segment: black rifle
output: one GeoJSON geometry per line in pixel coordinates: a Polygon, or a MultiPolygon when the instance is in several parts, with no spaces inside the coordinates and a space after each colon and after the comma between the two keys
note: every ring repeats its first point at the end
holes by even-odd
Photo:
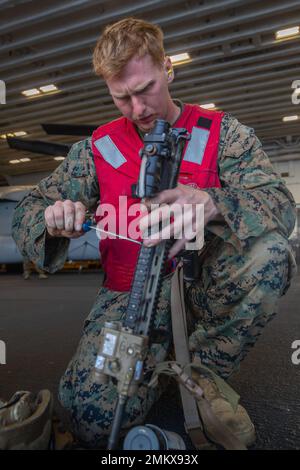
{"type": "MultiPolygon", "coordinates": [[[[100,335],[100,348],[95,367],[95,379],[99,384],[107,383],[108,376],[117,379],[119,396],[114,419],[108,445],[109,450],[115,449],[118,441],[124,408],[128,397],[134,395],[143,378],[143,365],[149,346],[149,339],[153,331],[154,318],[160,295],[167,257],[172,241],[163,239],[156,247],[147,247],[142,245],[140,250],[128,303],[126,314],[121,324],[117,322],[107,322],[100,335]]],[[[190,136],[185,129],[173,129],[165,120],[157,120],[154,129],[144,137],[144,146],[141,152],[142,160],[138,184],[133,187],[134,196],[142,199],[146,197],[151,198],[162,190],[176,188],[183,150],[185,142],[190,136]]]]}

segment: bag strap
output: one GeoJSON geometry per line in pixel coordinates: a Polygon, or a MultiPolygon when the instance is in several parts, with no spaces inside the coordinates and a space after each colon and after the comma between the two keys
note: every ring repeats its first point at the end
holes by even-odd
{"type": "Polygon", "coordinates": [[[171,307],[172,325],[175,354],[177,363],[188,366],[183,371],[187,369],[188,375],[178,373],[180,387],[180,392],[182,401],[185,420],[185,427],[193,443],[196,448],[201,448],[209,446],[209,442],[204,433],[214,442],[221,445],[226,449],[239,450],[246,450],[246,448],[240,441],[217,417],[213,412],[209,403],[205,398],[201,389],[191,378],[190,357],[188,346],[188,342],[187,319],[185,306],[183,272],[182,265],[179,263],[173,275],[171,285],[171,307]],[[197,390],[197,394],[192,392],[197,390]]]}
{"type": "MultiPolygon", "coordinates": [[[[172,325],[173,337],[176,360],[182,364],[190,364],[190,355],[186,344],[187,334],[188,336],[187,329],[185,304],[182,298],[183,293],[181,288],[182,284],[179,279],[183,274],[183,270],[178,266],[173,275],[171,283],[171,303],[172,325]]],[[[184,386],[181,383],[179,386],[183,408],[185,423],[185,428],[191,439],[194,446],[197,448],[208,446],[209,444],[203,432],[202,424],[199,417],[196,400],[184,386]]]]}

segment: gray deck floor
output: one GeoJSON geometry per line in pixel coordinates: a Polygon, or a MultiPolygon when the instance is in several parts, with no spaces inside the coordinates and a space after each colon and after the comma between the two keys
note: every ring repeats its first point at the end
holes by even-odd
{"type": "MultiPolygon", "coordinates": [[[[0,340],[5,341],[7,350],[7,365],[0,365],[0,397],[7,398],[17,390],[26,390],[37,391],[43,388],[48,388],[56,395],[59,380],[75,350],[81,334],[82,323],[89,311],[102,280],[101,273],[59,273],[44,280],[38,280],[36,276],[25,282],[19,274],[0,274],[0,340]]],[[[288,294],[280,300],[280,313],[266,328],[262,337],[242,364],[240,372],[231,379],[231,383],[241,396],[241,403],[245,405],[256,426],[257,440],[254,449],[300,449],[300,365],[293,365],[291,359],[293,341],[300,340],[300,275],[294,279],[288,294]]],[[[183,432],[182,416],[178,394],[164,395],[150,413],[148,421],[158,424],[167,429],[183,432]]],[[[56,409],[61,412],[58,403],[56,409]]]]}

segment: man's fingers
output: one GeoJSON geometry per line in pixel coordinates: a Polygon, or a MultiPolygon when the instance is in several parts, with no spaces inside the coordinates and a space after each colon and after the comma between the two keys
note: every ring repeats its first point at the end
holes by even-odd
{"type": "Polygon", "coordinates": [[[64,223],[64,227],[63,227],[66,232],[70,232],[74,231],[75,210],[74,204],[71,200],[65,200],[63,204],[64,223]]]}
{"type": "Polygon", "coordinates": [[[61,236],[69,238],[76,238],[83,234],[82,225],[85,219],[85,214],[86,210],[84,205],[80,202],[73,202],[69,199],[64,201],[56,201],[54,205],[50,206],[45,209],[45,224],[50,235],[55,236],[61,236]]]}
{"type": "Polygon", "coordinates": [[[141,231],[147,233],[147,229],[151,228],[150,233],[152,234],[158,232],[158,225],[161,221],[160,227],[162,238],[169,238],[167,235],[169,227],[174,223],[174,229],[171,230],[171,235],[181,234],[184,230],[188,229],[190,232],[190,227],[193,223],[193,207],[185,207],[177,203],[174,203],[170,205],[165,205],[161,206],[142,218],[140,221],[140,227],[141,231]]]}
{"type": "Polygon", "coordinates": [[[53,211],[55,223],[55,227],[60,230],[63,230],[64,228],[64,212],[63,205],[62,201],[58,201],[54,204],[53,209],[53,211]]]}
{"type": "Polygon", "coordinates": [[[184,211],[184,207],[178,203],[174,203],[170,205],[165,204],[153,209],[150,213],[141,218],[140,223],[140,228],[142,232],[146,230],[149,226],[154,226],[160,222],[166,225],[173,222],[173,220],[179,220],[179,223],[181,223],[184,211]]]}
{"type": "MultiPolygon", "coordinates": [[[[148,227],[152,226],[156,226],[160,221],[165,220],[168,218],[168,213],[169,215],[170,208],[167,204],[163,206],[154,208],[152,211],[141,218],[139,223],[140,229],[143,233],[148,227]]],[[[157,206],[157,204],[154,205],[157,206]]]]}
{"type": "Polygon", "coordinates": [[[53,206],[48,206],[46,209],[44,214],[45,218],[45,223],[47,227],[48,228],[52,229],[56,229],[54,214],[53,210],[53,206]]]}
{"type": "Polygon", "coordinates": [[[175,187],[177,188],[164,190],[157,195],[152,198],[149,198],[145,199],[145,203],[148,208],[151,208],[151,204],[162,204],[166,203],[166,204],[175,202],[180,196],[181,192],[180,188],[175,187]]]}
{"type": "Polygon", "coordinates": [[[75,202],[75,229],[76,231],[80,231],[82,230],[82,226],[84,222],[85,218],[85,214],[86,210],[84,205],[80,202],[75,202]]]}

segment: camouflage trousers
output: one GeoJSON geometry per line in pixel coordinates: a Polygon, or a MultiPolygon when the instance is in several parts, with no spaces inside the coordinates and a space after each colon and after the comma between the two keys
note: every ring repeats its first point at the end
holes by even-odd
{"type": "MultiPolygon", "coordinates": [[[[288,241],[276,232],[271,232],[248,244],[247,253],[239,254],[234,247],[218,238],[214,239],[209,249],[201,260],[202,272],[199,282],[186,286],[186,300],[188,309],[193,319],[193,327],[189,339],[190,350],[200,358],[203,363],[224,378],[228,378],[238,368],[241,361],[254,344],[269,320],[275,315],[278,298],[286,292],[294,265],[288,241]]],[[[105,321],[120,320],[125,313],[128,299],[128,293],[113,292],[101,287],[91,312],[84,323],[83,334],[77,350],[60,382],[59,397],[62,404],[70,412],[74,433],[91,447],[96,447],[109,432],[113,417],[117,394],[116,388],[113,384],[99,385],[93,382],[91,371],[94,366],[98,348],[98,339],[100,331],[105,321]]],[[[156,326],[165,330],[168,334],[165,342],[160,344],[152,344],[146,363],[146,372],[152,371],[156,363],[165,360],[172,344],[172,338],[170,314],[170,276],[165,279],[155,322],[156,326]]],[[[161,384],[154,388],[148,388],[146,382],[140,385],[137,395],[128,400],[124,420],[124,429],[143,422],[152,405],[160,396],[162,389],[161,384]]]]}

